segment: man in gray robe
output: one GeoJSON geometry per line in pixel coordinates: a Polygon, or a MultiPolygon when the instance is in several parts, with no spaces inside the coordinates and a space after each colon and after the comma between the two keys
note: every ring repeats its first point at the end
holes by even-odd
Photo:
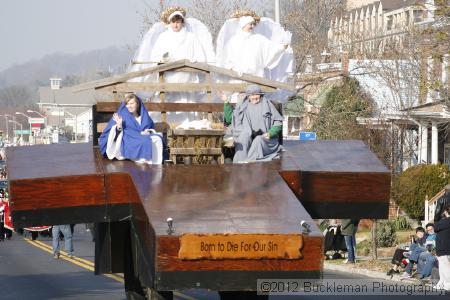
{"type": "Polygon", "coordinates": [[[247,95],[242,103],[238,104],[233,112],[232,105],[225,101],[224,112],[225,123],[231,122],[231,133],[234,139],[235,153],[232,163],[239,163],[253,161],[264,161],[271,160],[276,157],[280,149],[278,138],[282,130],[282,117],[271,102],[264,98],[260,87],[256,85],[249,85],[246,90],[247,95]]]}

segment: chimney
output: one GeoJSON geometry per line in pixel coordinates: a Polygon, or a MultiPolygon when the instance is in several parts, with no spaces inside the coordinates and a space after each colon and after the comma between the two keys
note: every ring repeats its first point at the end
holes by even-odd
{"type": "Polygon", "coordinates": [[[61,87],[61,80],[63,79],[59,78],[50,78],[50,86],[52,90],[59,90],[61,87]]]}

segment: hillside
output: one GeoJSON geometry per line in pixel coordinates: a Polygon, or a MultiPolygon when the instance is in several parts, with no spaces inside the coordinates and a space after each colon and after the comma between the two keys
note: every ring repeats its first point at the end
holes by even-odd
{"type": "Polygon", "coordinates": [[[132,57],[133,51],[126,48],[111,47],[109,48],[90,51],[77,54],[56,53],[45,56],[38,60],[34,60],[23,64],[13,66],[1,72],[0,73],[0,89],[10,86],[26,86],[32,90],[40,86],[49,84],[49,78],[55,76],[70,81],[62,84],[69,85],[78,81],[86,81],[101,77],[106,73],[113,73],[123,71],[132,57]]]}

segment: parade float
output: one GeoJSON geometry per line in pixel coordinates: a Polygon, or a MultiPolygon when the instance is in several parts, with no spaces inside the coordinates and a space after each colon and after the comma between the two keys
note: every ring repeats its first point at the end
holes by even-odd
{"type": "MultiPolygon", "coordinates": [[[[111,100],[97,103],[93,108],[93,144],[70,144],[36,145],[32,147],[7,148],[10,201],[14,227],[24,227],[59,224],[96,223],[95,254],[95,274],[124,273],[127,298],[170,299],[174,290],[202,288],[219,291],[222,299],[254,296],[257,289],[257,279],[270,278],[321,279],[323,266],[323,236],[313,219],[330,218],[355,218],[382,219],[388,216],[390,173],[362,141],[284,141],[280,158],[272,161],[241,164],[222,164],[220,145],[203,143],[199,147],[182,144],[168,149],[173,161],[162,165],[138,164],[132,161],[109,160],[101,155],[98,148],[98,137],[119,105],[119,101],[124,93],[140,91],[156,91],[161,95],[168,92],[184,91],[211,94],[217,91],[242,92],[248,84],[258,84],[266,92],[293,88],[286,84],[246,74],[242,74],[205,63],[195,63],[183,60],[163,64],[77,86],[74,90],[94,89],[111,92],[111,100]],[[219,75],[239,79],[236,83],[219,83],[213,80],[202,83],[131,82],[133,78],[156,74],[163,78],[165,71],[203,72],[207,78],[215,78],[219,75]],[[208,163],[183,163],[187,156],[204,157],[208,163]]],[[[210,116],[223,110],[223,104],[210,101],[199,103],[167,103],[160,95],[159,102],[145,102],[148,111],[164,113],[174,111],[203,113],[210,116]]],[[[169,140],[175,131],[162,121],[154,126],[169,140]]],[[[205,138],[215,135],[206,129],[205,138]]],[[[201,130],[195,130],[195,136],[202,135],[201,130]]],[[[183,133],[189,139],[189,129],[183,133]]]]}

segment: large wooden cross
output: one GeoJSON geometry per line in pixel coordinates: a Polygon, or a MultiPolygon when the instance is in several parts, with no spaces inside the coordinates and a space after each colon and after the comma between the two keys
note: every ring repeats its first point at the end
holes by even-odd
{"type": "Polygon", "coordinates": [[[216,290],[254,290],[257,278],[317,278],[321,276],[323,251],[323,236],[312,219],[321,218],[387,218],[390,186],[390,172],[361,141],[285,141],[281,159],[268,162],[226,165],[168,165],[158,166],[142,165],[129,161],[111,161],[102,157],[97,149],[90,144],[43,145],[7,149],[7,157],[12,214],[15,227],[93,222],[98,223],[96,246],[96,273],[125,272],[128,281],[137,280],[143,285],[162,291],[198,287],[216,290]],[[306,233],[301,225],[302,220],[309,224],[311,231],[306,233]],[[172,218],[172,227],[168,227],[167,218],[172,218]],[[130,255],[133,263],[124,263],[130,255]]]}

